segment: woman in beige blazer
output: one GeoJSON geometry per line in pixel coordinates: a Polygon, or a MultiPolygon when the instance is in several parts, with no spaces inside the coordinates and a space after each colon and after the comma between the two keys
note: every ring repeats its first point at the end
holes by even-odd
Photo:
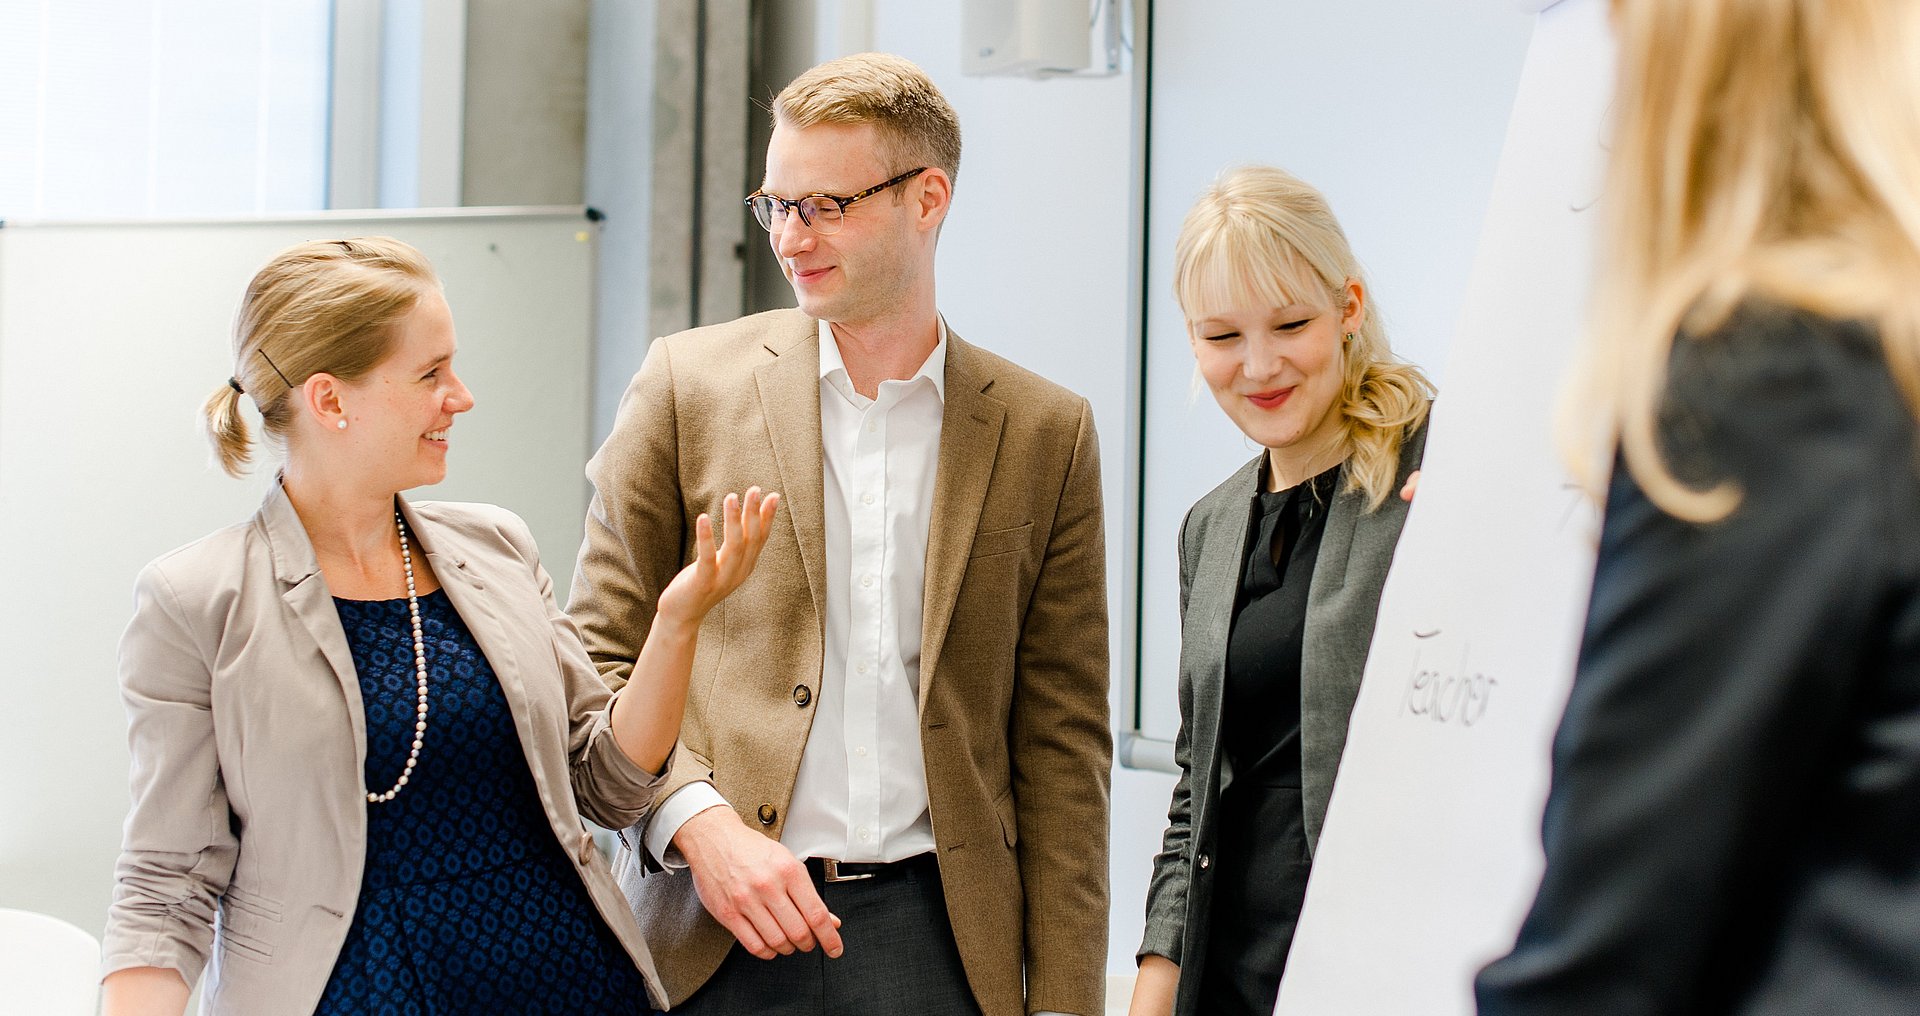
{"type": "Polygon", "coordinates": [[[302,244],[277,256],[251,282],[236,327],[236,373],[205,405],[206,419],[223,467],[237,475],[251,454],[237,400],[247,393],[286,457],[278,480],[253,518],[162,557],[142,571],[120,658],[130,729],[132,801],[105,940],[106,1014],[182,1013],[193,982],[206,970],[205,1012],[241,1014],[643,1012],[660,991],[650,955],[582,819],[624,828],[648,811],[677,734],[701,617],[750,573],[778,502],[755,489],[726,499],[720,550],[707,516],[699,517],[695,560],[667,585],[632,682],[610,695],[555,600],[526,525],[509,511],[486,505],[406,502],[398,492],[444,478],[450,426],[474,401],[453,371],[454,325],[429,264],[405,243],[375,238],[302,244]]]}

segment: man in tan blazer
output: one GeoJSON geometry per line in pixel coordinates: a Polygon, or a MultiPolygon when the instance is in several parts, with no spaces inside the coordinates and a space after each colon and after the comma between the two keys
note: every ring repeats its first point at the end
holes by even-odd
{"type": "Polygon", "coordinates": [[[604,677],[618,688],[639,651],[658,593],[689,553],[693,519],[727,491],[755,482],[786,498],[755,575],[706,621],[680,742],[654,819],[625,831],[617,873],[650,943],[674,1009],[694,1013],[1096,1015],[1103,1010],[1110,749],[1103,532],[1097,441],[1087,401],[954,335],[935,307],[933,253],[957,172],[960,132],[951,107],[915,65],[868,53],[806,72],[777,97],[764,188],[750,198],[800,306],[657,339],[625,398],[613,433],[588,467],[595,489],[570,608],[604,677]]]}

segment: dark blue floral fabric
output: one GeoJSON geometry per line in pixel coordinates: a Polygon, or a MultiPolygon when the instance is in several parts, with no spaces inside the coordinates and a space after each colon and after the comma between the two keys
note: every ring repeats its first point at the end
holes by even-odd
{"type": "MultiPolygon", "coordinates": [[[[365,872],[355,917],[317,1011],[325,1016],[452,1016],[456,1014],[619,1014],[647,1012],[642,977],[594,907],[584,885],[547,822],[506,699],[486,658],[443,591],[419,598],[429,671],[429,725],[421,755],[407,786],[391,802],[369,804],[365,872]]],[[[366,785],[376,793],[388,790],[403,769],[412,742],[417,689],[407,600],[336,602],[358,675],[367,725],[366,785]]]]}

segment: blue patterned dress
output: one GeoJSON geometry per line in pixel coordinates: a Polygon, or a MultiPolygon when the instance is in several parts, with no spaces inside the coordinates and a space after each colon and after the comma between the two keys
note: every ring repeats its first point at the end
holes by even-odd
{"type": "MultiPolygon", "coordinates": [[[[389,803],[369,804],[365,872],[354,920],[316,1012],[328,1016],[412,1016],[648,1013],[641,975],[598,913],[547,821],[504,694],[488,661],[443,591],[419,598],[429,671],[429,726],[421,756],[407,786],[389,803]]],[[[367,733],[366,784],[378,792],[390,788],[406,762],[412,739],[417,693],[407,600],[336,601],[364,698],[367,733]]]]}

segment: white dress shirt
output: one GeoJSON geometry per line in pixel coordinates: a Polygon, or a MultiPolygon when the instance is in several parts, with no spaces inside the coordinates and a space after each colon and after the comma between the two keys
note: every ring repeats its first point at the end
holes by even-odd
{"type": "MultiPolygon", "coordinates": [[[[918,692],[926,553],[943,415],[947,328],[941,319],[935,348],[911,379],[882,381],[873,400],[855,392],[828,322],[820,322],[820,384],[826,586],[824,663],[813,717],[781,840],[798,858],[819,857],[858,862],[894,861],[935,850],[919,731],[918,692]]],[[[685,866],[671,838],[693,814],[728,803],[709,782],[686,785],[658,807],[647,827],[645,848],[668,867],[685,866]]]]}

